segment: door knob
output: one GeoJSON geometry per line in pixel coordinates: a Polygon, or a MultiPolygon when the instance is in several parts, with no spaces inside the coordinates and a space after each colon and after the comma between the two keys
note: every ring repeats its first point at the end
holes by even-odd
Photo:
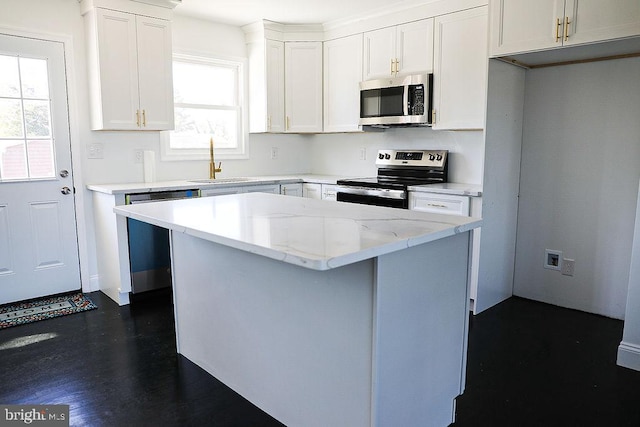
{"type": "Polygon", "coordinates": [[[65,187],[62,188],[61,191],[62,194],[67,195],[71,193],[71,189],[70,188],[65,186],[65,187]]]}
{"type": "Polygon", "coordinates": [[[65,178],[69,176],[69,174],[68,170],[64,169],[59,172],[60,177],[65,178]]]}

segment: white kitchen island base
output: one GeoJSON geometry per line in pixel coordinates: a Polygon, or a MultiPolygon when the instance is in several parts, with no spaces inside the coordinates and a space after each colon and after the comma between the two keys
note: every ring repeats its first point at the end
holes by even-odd
{"type": "Polygon", "coordinates": [[[260,408],[288,426],[445,426],[454,421],[455,399],[464,389],[469,298],[467,286],[469,231],[324,271],[309,269],[176,231],[171,232],[175,314],[178,351],[260,408]]]}

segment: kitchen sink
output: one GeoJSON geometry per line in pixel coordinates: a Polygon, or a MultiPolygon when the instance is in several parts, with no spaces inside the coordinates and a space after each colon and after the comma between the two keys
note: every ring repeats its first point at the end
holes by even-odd
{"type": "Polygon", "coordinates": [[[242,177],[234,177],[230,178],[224,178],[208,179],[192,180],[188,182],[201,183],[240,183],[245,182],[258,181],[258,178],[242,177]]]}

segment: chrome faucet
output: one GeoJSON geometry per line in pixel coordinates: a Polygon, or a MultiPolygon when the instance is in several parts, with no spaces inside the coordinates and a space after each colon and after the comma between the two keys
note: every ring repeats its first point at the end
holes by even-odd
{"type": "Polygon", "coordinates": [[[215,179],[216,177],[216,173],[222,171],[221,167],[221,163],[220,161],[217,168],[215,167],[214,152],[214,145],[213,138],[211,138],[210,141],[210,166],[209,164],[210,173],[209,178],[211,179],[215,179]]]}

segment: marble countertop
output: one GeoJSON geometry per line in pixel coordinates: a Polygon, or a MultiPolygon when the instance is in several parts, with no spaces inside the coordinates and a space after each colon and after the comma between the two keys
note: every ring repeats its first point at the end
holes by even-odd
{"type": "Polygon", "coordinates": [[[203,179],[164,181],[145,183],[96,184],[86,185],[89,190],[107,194],[138,193],[174,190],[195,189],[204,189],[218,187],[230,187],[250,185],[282,184],[289,183],[303,182],[327,184],[335,184],[338,179],[344,178],[343,176],[339,176],[312,174],[300,174],[297,175],[261,176],[239,177],[227,177],[214,180],[203,179]]]}
{"type": "Polygon", "coordinates": [[[452,183],[445,183],[441,184],[432,184],[408,187],[408,191],[424,192],[444,194],[467,196],[478,197],[482,196],[482,186],[474,184],[452,183]]]}
{"type": "Polygon", "coordinates": [[[315,270],[327,270],[422,244],[480,227],[482,220],[475,218],[435,214],[407,210],[260,193],[245,193],[223,196],[147,203],[114,207],[115,213],[231,247],[315,270]]]}

